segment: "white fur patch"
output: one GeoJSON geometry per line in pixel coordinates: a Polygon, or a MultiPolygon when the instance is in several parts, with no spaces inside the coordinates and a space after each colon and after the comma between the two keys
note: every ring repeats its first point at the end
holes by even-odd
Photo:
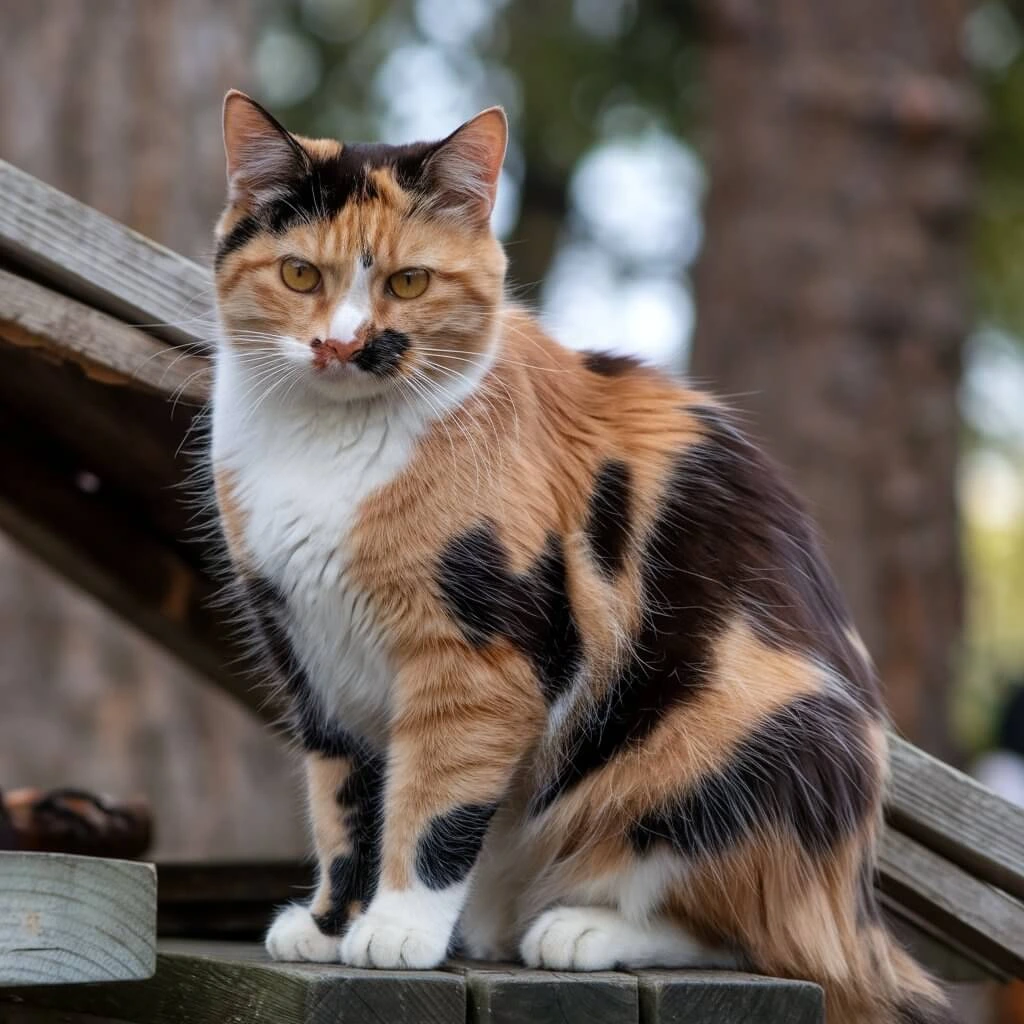
{"type": "Polygon", "coordinates": [[[643,925],[632,923],[614,910],[598,907],[556,907],[542,914],[527,931],[521,945],[521,955],[527,966],[558,970],[586,971],[607,970],[617,967],[633,968],[658,967],[675,968],[692,967],[736,968],[736,957],[726,951],[706,947],[686,931],[663,920],[655,919],[643,925]]]}
{"type": "Polygon", "coordinates": [[[218,468],[233,471],[237,500],[245,513],[245,544],[256,571],[273,582],[287,599],[289,638],[326,712],[379,748],[384,742],[388,724],[392,669],[385,640],[367,598],[351,580],[348,533],[365,498],[403,470],[427,421],[423,410],[408,403],[335,402],[306,387],[295,387],[290,394],[252,395],[252,374],[231,350],[223,346],[217,353],[217,375],[213,411],[213,459],[218,468]]]}
{"type": "Polygon", "coordinates": [[[283,961],[303,961],[324,963],[339,962],[341,957],[339,940],[323,934],[317,926],[308,907],[292,904],[282,909],[275,918],[267,934],[265,945],[268,953],[273,959],[283,961]]]}
{"type": "Polygon", "coordinates": [[[357,259],[355,272],[347,294],[338,304],[333,311],[329,328],[329,337],[344,343],[354,339],[358,330],[370,317],[372,305],[370,291],[371,276],[369,271],[357,259]]]}
{"type": "Polygon", "coordinates": [[[445,958],[455,925],[465,899],[467,883],[463,882],[441,890],[432,890],[418,882],[406,890],[380,890],[374,897],[366,911],[353,920],[341,944],[341,958],[345,964],[360,967],[429,969],[438,966],[445,958]]]}

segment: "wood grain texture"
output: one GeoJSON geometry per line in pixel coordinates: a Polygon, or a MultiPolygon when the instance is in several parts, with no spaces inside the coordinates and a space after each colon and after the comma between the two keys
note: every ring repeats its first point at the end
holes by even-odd
{"type": "Polygon", "coordinates": [[[1004,892],[975,878],[919,843],[891,829],[885,829],[879,859],[879,881],[883,894],[940,929],[954,940],[1011,975],[1024,977],[1024,905],[1004,892]]]}
{"type": "Polygon", "coordinates": [[[156,926],[156,875],[152,865],[59,854],[0,852],[0,986],[63,985],[74,983],[150,978],[155,968],[156,926]]]}
{"type": "Polygon", "coordinates": [[[212,309],[212,285],[210,275],[203,268],[0,160],[0,254],[67,294],[178,344],[201,340],[205,322],[200,318],[212,309]]]}
{"type": "Polygon", "coordinates": [[[145,388],[157,394],[201,406],[207,401],[212,366],[204,356],[190,354],[85,305],[9,272],[0,269],[0,339],[9,344],[35,349],[44,357],[72,361],[88,375],[105,383],[145,388]]]}
{"type": "Polygon", "coordinates": [[[825,1024],[823,991],[812,983],[769,978],[730,972],[650,972],[638,972],[640,1024],[755,1024],[825,1024]]]}
{"type": "Polygon", "coordinates": [[[891,778],[886,809],[887,818],[892,826],[958,865],[979,879],[991,883],[1020,899],[1024,899],[1024,810],[1008,802],[967,776],[896,737],[890,737],[891,778]]]}
{"type": "Polygon", "coordinates": [[[464,963],[455,968],[463,973],[467,986],[467,1021],[471,1024],[537,1024],[542,1021],[563,1024],[630,1024],[638,1020],[639,1009],[636,979],[630,975],[616,972],[599,972],[591,974],[569,974],[509,967],[504,968],[464,963]]]}
{"type": "Polygon", "coordinates": [[[359,970],[320,965],[270,963],[260,948],[178,943],[159,953],[156,975],[148,981],[132,984],[91,986],[75,993],[57,988],[0,992],[0,1021],[4,1012],[4,1001],[18,1001],[39,1010],[73,1011],[95,1017],[144,1024],[223,1024],[227,1021],[265,1024],[463,1024],[465,1018],[465,986],[462,977],[446,972],[398,972],[359,970]]]}

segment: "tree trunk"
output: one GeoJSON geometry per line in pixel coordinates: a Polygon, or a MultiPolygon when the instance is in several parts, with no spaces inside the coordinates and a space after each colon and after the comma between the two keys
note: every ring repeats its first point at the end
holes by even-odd
{"type": "MultiPolygon", "coordinates": [[[[273,857],[293,855],[306,846],[291,764],[277,743],[251,716],[8,544],[0,547],[0,635],[5,643],[0,675],[0,787],[73,785],[121,794],[145,794],[154,804],[159,856],[273,857]]],[[[220,101],[228,86],[244,84],[254,28],[250,0],[32,0],[0,0],[0,156],[171,247],[196,257],[209,252],[212,226],[224,194],[223,152],[220,137],[220,101]]],[[[183,319],[211,309],[211,295],[198,295],[183,319]]],[[[186,500],[186,495],[167,494],[167,501],[186,500]]]]}
{"type": "Polygon", "coordinates": [[[712,41],[707,59],[711,110],[710,193],[706,211],[706,244],[696,276],[698,316],[692,370],[743,409],[748,425],[788,469],[821,525],[828,550],[866,642],[877,660],[895,723],[910,739],[943,756],[951,754],[947,705],[961,625],[961,575],[955,486],[961,346],[970,323],[968,226],[973,192],[974,146],[982,117],[961,56],[961,31],[969,0],[869,0],[825,5],[818,0],[705,0],[712,41]]]}

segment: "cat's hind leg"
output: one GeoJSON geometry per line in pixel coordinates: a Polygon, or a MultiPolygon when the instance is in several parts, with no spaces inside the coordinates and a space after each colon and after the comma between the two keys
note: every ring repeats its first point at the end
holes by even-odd
{"type": "Polygon", "coordinates": [[[728,951],[707,946],[682,927],[664,918],[656,917],[642,923],[633,922],[618,911],[607,907],[583,906],[557,906],[541,914],[527,930],[521,944],[521,956],[527,966],[558,970],[587,971],[658,966],[669,968],[695,967],[718,968],[735,968],[739,966],[737,958],[728,951]]]}

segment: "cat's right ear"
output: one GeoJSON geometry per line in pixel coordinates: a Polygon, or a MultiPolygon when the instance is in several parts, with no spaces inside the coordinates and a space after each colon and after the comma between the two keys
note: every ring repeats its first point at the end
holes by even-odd
{"type": "Polygon", "coordinates": [[[223,131],[227,168],[229,203],[252,207],[273,198],[287,190],[289,184],[309,171],[309,156],[296,139],[259,104],[238,90],[230,90],[225,97],[223,111],[223,131]]]}

